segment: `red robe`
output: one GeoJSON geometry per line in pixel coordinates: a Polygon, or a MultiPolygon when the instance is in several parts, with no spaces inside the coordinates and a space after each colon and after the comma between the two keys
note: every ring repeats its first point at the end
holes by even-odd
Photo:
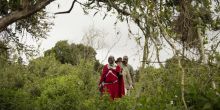
{"type": "Polygon", "coordinates": [[[107,64],[106,64],[103,69],[99,84],[100,85],[102,85],[101,89],[101,93],[106,92],[108,92],[113,100],[115,99],[113,98],[119,98],[123,96],[124,94],[124,84],[123,77],[118,77],[120,72],[121,72],[121,67],[118,65],[114,67],[111,67],[107,64]]]}

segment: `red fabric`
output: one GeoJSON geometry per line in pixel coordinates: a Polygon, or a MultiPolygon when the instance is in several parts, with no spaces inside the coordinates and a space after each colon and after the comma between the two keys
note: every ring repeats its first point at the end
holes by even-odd
{"type": "Polygon", "coordinates": [[[119,98],[123,96],[124,94],[124,84],[123,77],[119,77],[118,79],[118,75],[120,71],[121,73],[121,68],[120,66],[116,66],[116,68],[114,69],[110,69],[108,68],[108,64],[104,66],[100,80],[99,84],[101,84],[103,82],[108,83],[112,83],[110,84],[106,84],[101,88],[101,92],[104,93],[104,92],[108,92],[113,100],[115,99],[113,98],[119,98]],[[110,73],[111,72],[113,73],[110,73]],[[116,83],[113,83],[114,82],[116,83]]]}
{"type": "MultiPolygon", "coordinates": [[[[121,75],[117,75],[119,76],[118,79],[118,85],[119,83],[118,87],[118,91],[120,99],[123,95],[125,95],[125,91],[124,87],[125,89],[124,84],[123,76],[121,75]]],[[[120,65],[117,65],[116,67],[116,71],[118,74],[122,72],[122,67],[121,69],[120,65]]]]}

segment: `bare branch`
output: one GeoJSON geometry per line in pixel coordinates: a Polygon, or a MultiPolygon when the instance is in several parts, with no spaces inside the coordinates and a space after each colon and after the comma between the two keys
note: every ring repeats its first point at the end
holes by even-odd
{"type": "Polygon", "coordinates": [[[156,49],[156,57],[158,62],[160,66],[160,67],[164,67],[161,62],[160,59],[159,53],[160,49],[158,46],[158,42],[157,44],[156,42],[152,37],[151,35],[150,38],[154,45],[156,49]]]}
{"type": "Polygon", "coordinates": [[[103,63],[109,54],[110,52],[120,40],[122,36],[120,36],[114,43],[108,50],[108,51],[105,57],[101,62],[102,63],[103,63]]]}
{"type": "Polygon", "coordinates": [[[74,0],[72,3],[72,4],[69,10],[68,11],[58,12],[54,14],[63,14],[70,13],[71,12],[73,8],[75,3],[77,0],[74,0]]]}
{"type": "Polygon", "coordinates": [[[152,63],[166,63],[166,61],[140,61],[142,62],[146,62],[147,64],[152,63]]]}

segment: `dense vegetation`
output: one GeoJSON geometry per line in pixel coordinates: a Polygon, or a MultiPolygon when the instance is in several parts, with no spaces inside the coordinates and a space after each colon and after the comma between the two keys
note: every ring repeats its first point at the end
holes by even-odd
{"type": "MultiPolygon", "coordinates": [[[[4,61],[1,57],[0,80],[0,108],[3,110],[28,110],[32,109],[37,110],[95,110],[99,109],[115,110],[130,109],[134,110],[171,109],[175,110],[178,109],[184,109],[181,99],[180,81],[181,77],[180,78],[181,69],[176,65],[177,61],[175,57],[168,60],[163,68],[148,67],[139,72],[140,76],[139,82],[136,81],[135,88],[132,92],[131,96],[124,97],[115,101],[110,101],[109,97],[107,96],[100,98],[98,88],[98,83],[100,72],[94,69],[95,62],[94,57],[86,57],[91,59],[84,60],[81,55],[77,64],[69,62],[64,62],[57,57],[56,53],[52,53],[59,47],[64,47],[59,49],[61,53],[69,51],[65,48],[71,48],[76,50],[82,48],[93,48],[74,44],[69,45],[66,41],[59,41],[54,48],[45,52],[45,56],[32,60],[28,65],[24,65],[21,63],[13,61],[4,61]],[[72,45],[76,45],[73,48],[72,45]]],[[[186,90],[185,99],[189,109],[197,109],[201,110],[220,109],[220,97],[216,95],[216,91],[220,92],[220,89],[216,90],[212,90],[210,78],[213,78],[219,87],[220,81],[220,67],[219,63],[213,64],[212,66],[202,65],[195,61],[194,62],[182,59],[183,66],[186,72],[186,90]],[[210,73],[212,75],[208,77],[210,73]]],[[[6,58],[7,54],[3,54],[2,51],[1,56],[6,58]]],[[[73,54],[69,53],[74,57],[78,57],[73,54]]],[[[215,56],[219,59],[220,56],[215,56]]]]}
{"type": "Polygon", "coordinates": [[[134,37],[137,42],[143,49],[142,67],[138,68],[135,86],[130,95],[114,101],[110,100],[107,94],[101,98],[98,89],[98,84],[99,78],[103,65],[95,58],[96,52],[93,48],[82,44],[68,44],[67,41],[60,41],[52,48],[46,51],[42,57],[31,59],[28,65],[23,64],[22,54],[32,57],[36,50],[30,45],[26,45],[22,40],[23,37],[32,37],[29,39],[36,40],[47,37],[47,33],[53,24],[51,20],[52,16],[47,13],[44,8],[49,4],[56,0],[0,0],[0,109],[5,110],[95,110],[154,110],[163,109],[174,110],[220,110],[220,49],[220,39],[219,35],[220,29],[220,7],[219,0],[90,0],[86,1],[78,0],[73,0],[72,5],[67,12],[59,12],[56,14],[68,13],[72,10],[75,3],[78,3],[83,9],[86,14],[91,13],[95,15],[102,10],[105,9],[103,20],[108,15],[113,15],[117,16],[117,20],[115,24],[120,21],[126,21],[129,29],[129,35],[134,37]],[[164,62],[160,61],[160,51],[166,51],[168,47],[169,53],[172,57],[164,62]],[[150,67],[151,59],[151,55],[156,57],[157,63],[160,63],[160,68],[150,67]],[[137,34],[133,32],[130,23],[134,23],[142,32],[137,34]],[[94,9],[98,12],[93,13],[94,9]]]}

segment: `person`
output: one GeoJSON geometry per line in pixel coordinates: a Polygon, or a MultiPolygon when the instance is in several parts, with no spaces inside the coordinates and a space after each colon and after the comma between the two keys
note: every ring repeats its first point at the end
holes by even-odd
{"type": "Polygon", "coordinates": [[[128,56],[123,56],[123,65],[128,68],[132,81],[133,82],[133,86],[134,86],[135,78],[135,74],[133,68],[129,63],[128,65],[128,56]]]}
{"type": "Polygon", "coordinates": [[[123,71],[122,66],[122,58],[120,57],[118,58],[117,59],[115,62],[117,65],[121,67],[121,69],[118,75],[119,85],[119,96],[120,98],[125,95],[125,89],[123,76],[122,71],[123,71]]]}
{"type": "Polygon", "coordinates": [[[119,65],[115,65],[115,61],[113,56],[109,56],[108,59],[108,64],[107,64],[103,67],[102,74],[100,79],[99,86],[101,94],[101,95],[106,92],[110,94],[111,99],[120,98],[122,95],[122,93],[120,93],[119,86],[120,88],[119,84],[119,80],[118,76],[121,71],[121,67],[119,65]]]}
{"type": "Polygon", "coordinates": [[[133,85],[131,75],[130,75],[128,67],[124,64],[126,63],[122,63],[122,70],[123,68],[122,73],[124,81],[125,88],[124,86],[125,95],[130,95],[130,90],[133,89],[133,85]]]}

